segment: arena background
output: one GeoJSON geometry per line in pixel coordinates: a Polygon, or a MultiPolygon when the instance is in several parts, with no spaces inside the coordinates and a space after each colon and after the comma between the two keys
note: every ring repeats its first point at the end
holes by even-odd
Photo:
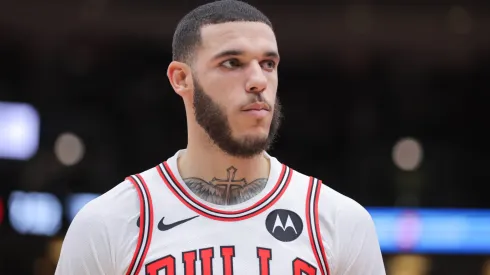
{"type": "MultiPolygon", "coordinates": [[[[278,141],[270,153],[297,170],[319,177],[333,188],[367,206],[375,221],[389,275],[457,275],[490,274],[490,201],[487,190],[490,180],[489,142],[490,36],[490,2],[473,0],[391,1],[304,1],[298,2],[254,1],[275,23],[281,56],[279,94],[284,106],[285,118],[278,141]]],[[[166,68],[171,59],[171,37],[179,18],[202,1],[112,0],[7,0],[0,3],[0,275],[53,274],[63,236],[73,216],[83,204],[121,182],[127,175],[145,170],[164,160],[186,145],[184,108],[180,98],[172,91],[166,77],[166,68]]]]}

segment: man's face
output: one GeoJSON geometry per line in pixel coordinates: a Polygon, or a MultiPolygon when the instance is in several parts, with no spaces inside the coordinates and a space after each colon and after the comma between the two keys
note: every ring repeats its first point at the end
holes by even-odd
{"type": "Polygon", "coordinates": [[[281,113],[280,104],[276,96],[278,83],[277,70],[279,59],[275,36],[271,28],[265,24],[252,22],[233,22],[206,26],[201,29],[202,46],[198,49],[193,67],[194,71],[194,88],[193,103],[196,121],[206,132],[215,144],[222,150],[232,156],[245,158],[254,156],[267,149],[272,142],[279,127],[281,113]]]}

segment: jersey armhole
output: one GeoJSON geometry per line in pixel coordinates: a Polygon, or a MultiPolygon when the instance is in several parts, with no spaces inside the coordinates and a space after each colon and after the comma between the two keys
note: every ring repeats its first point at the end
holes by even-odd
{"type": "Polygon", "coordinates": [[[128,267],[126,275],[137,275],[140,271],[143,265],[145,258],[150,246],[153,228],[153,207],[150,193],[146,183],[141,175],[139,174],[125,178],[133,184],[138,194],[139,201],[140,205],[139,228],[138,240],[136,246],[132,259],[128,267]]]}
{"type": "Polygon", "coordinates": [[[319,215],[318,209],[319,201],[320,190],[322,185],[321,181],[315,178],[311,177],[309,183],[306,201],[306,213],[308,233],[309,235],[311,247],[315,256],[318,265],[320,269],[320,275],[331,275],[325,251],[323,244],[320,230],[319,215]]]}

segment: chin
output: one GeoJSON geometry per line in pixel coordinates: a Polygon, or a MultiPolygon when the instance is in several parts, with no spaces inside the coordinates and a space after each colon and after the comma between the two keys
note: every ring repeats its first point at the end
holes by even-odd
{"type": "Polygon", "coordinates": [[[255,127],[257,128],[250,129],[247,131],[238,135],[236,135],[236,138],[240,139],[255,140],[267,139],[269,134],[269,130],[268,128],[266,129],[262,127],[255,127]]]}

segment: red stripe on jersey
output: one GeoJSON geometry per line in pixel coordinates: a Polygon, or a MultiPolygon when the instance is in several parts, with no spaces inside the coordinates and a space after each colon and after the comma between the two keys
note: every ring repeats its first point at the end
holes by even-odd
{"type": "Polygon", "coordinates": [[[140,205],[140,221],[139,234],[137,244],[137,246],[135,250],[131,261],[128,269],[126,273],[126,275],[130,275],[134,265],[135,265],[136,260],[138,253],[140,250],[142,245],[142,241],[145,228],[146,219],[144,214],[145,212],[144,201],[143,196],[138,185],[134,179],[128,176],[127,180],[131,181],[137,191],[139,199],[140,205]]]}
{"type": "Polygon", "coordinates": [[[138,197],[140,202],[140,226],[137,244],[134,254],[128,269],[126,275],[137,274],[139,273],[141,269],[148,251],[151,242],[153,227],[153,206],[151,196],[148,188],[146,183],[141,175],[137,174],[136,176],[141,182],[143,190],[141,190],[138,184],[132,177],[128,177],[127,180],[130,180],[135,187],[138,193],[138,197]],[[146,218],[145,200],[142,192],[145,192],[148,201],[148,224],[146,218]],[[149,230],[148,231],[146,242],[143,243],[143,239],[145,230],[149,230]],[[144,249],[141,258],[138,262],[137,257],[142,248],[144,249]],[[132,271],[137,264],[136,270],[133,274],[132,271]]]}
{"type": "MultiPolygon", "coordinates": [[[[286,167],[283,163],[280,175],[273,189],[265,196],[261,200],[257,202],[253,205],[244,209],[232,211],[227,211],[216,209],[201,203],[192,196],[182,187],[180,183],[176,178],[169,166],[167,162],[163,164],[166,168],[174,184],[179,186],[182,191],[185,195],[187,197],[193,201],[193,202],[210,211],[222,214],[237,214],[245,212],[250,210],[260,205],[261,204],[275,193],[279,187],[284,176],[286,169],[286,167]]],[[[165,177],[162,173],[161,176],[165,177]]]]}
{"type": "Polygon", "coordinates": [[[322,181],[318,180],[317,189],[315,200],[314,209],[314,219],[315,219],[317,239],[318,239],[320,243],[321,255],[325,263],[327,270],[327,274],[330,274],[329,264],[328,263],[324,247],[322,244],[322,240],[320,228],[319,223],[319,215],[318,210],[319,200],[320,190],[322,185],[322,181]]]}
{"type": "Polygon", "coordinates": [[[260,201],[249,207],[244,209],[233,211],[225,211],[212,208],[198,201],[189,194],[181,185],[177,180],[166,162],[162,164],[165,166],[166,170],[170,176],[170,178],[166,177],[160,165],[156,167],[158,172],[168,188],[182,203],[195,212],[202,216],[215,220],[231,222],[234,221],[239,221],[253,217],[267,210],[280,199],[289,185],[293,173],[293,169],[289,168],[282,164],[282,172],[274,188],[265,196],[260,201]],[[256,211],[246,215],[238,217],[227,217],[213,216],[212,213],[217,213],[225,215],[239,214],[262,206],[262,208],[256,211]],[[205,212],[197,208],[188,202],[180,195],[177,192],[172,185],[171,182],[178,187],[185,197],[191,200],[192,202],[209,211],[211,214],[205,212]],[[266,205],[262,204],[268,199],[270,199],[280,186],[283,186],[279,194],[277,194],[273,200],[266,205]],[[286,169],[289,169],[289,174],[284,184],[281,184],[284,180],[286,169]]]}
{"type": "MultiPolygon", "coordinates": [[[[313,184],[314,178],[310,176],[310,180],[307,193],[306,202],[306,221],[308,233],[312,250],[314,253],[317,262],[319,266],[321,266],[319,256],[317,252],[316,254],[316,248],[314,243],[313,234],[313,229],[311,225],[311,216],[310,207],[312,198],[313,184]]],[[[294,274],[296,275],[296,266],[295,269],[294,274]]]]}

